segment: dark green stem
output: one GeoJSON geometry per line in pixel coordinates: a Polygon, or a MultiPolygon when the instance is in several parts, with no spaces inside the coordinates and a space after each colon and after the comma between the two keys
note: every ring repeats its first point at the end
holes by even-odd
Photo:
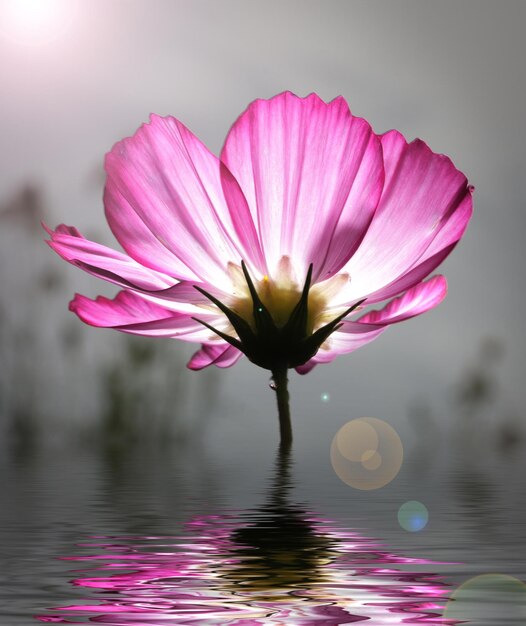
{"type": "Polygon", "coordinates": [[[275,368],[272,372],[272,376],[277,397],[278,410],[280,429],[280,445],[283,450],[290,448],[293,439],[292,434],[291,420],[289,402],[287,366],[275,368]]]}

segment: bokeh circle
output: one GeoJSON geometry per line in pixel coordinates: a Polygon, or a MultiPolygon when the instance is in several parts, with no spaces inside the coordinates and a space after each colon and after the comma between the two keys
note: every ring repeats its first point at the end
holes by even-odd
{"type": "Polygon", "coordinates": [[[372,490],[380,488],[386,485],[394,479],[400,470],[403,460],[403,448],[401,440],[394,428],[386,422],[377,418],[363,417],[351,421],[342,426],[333,438],[330,452],[331,462],[335,472],[341,480],[351,487],[362,490],[372,490]]]}
{"type": "Polygon", "coordinates": [[[526,624],[526,585],[519,579],[509,575],[492,573],[480,575],[467,580],[453,593],[444,609],[443,617],[452,623],[467,622],[471,626],[478,626],[509,623],[526,624]]]}
{"type": "Polygon", "coordinates": [[[419,501],[411,500],[401,505],[398,512],[398,520],[401,527],[410,532],[417,532],[423,529],[428,524],[429,515],[427,507],[419,501]]]}

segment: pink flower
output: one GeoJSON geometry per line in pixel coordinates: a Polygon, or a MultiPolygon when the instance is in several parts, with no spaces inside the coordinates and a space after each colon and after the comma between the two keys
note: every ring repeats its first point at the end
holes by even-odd
{"type": "Polygon", "coordinates": [[[326,104],[315,93],[303,99],[286,92],[273,98],[253,102],[230,129],[219,160],[178,119],[154,116],[131,137],[118,143],[106,157],[107,178],[104,199],[107,220],[124,253],[87,240],[74,228],[62,225],[50,233],[49,245],[65,260],[122,288],[114,300],[76,295],[69,307],[86,323],[133,334],[175,338],[202,344],[187,366],[197,370],[213,364],[220,367],[232,366],[245,353],[256,364],[274,370],[277,361],[302,373],[371,342],[389,326],[429,310],[446,296],[446,281],[441,275],[422,282],[445,258],[463,235],[472,211],[471,187],[447,156],[435,154],[419,139],[408,144],[397,130],[376,136],[367,121],[352,115],[343,97],[326,104]],[[373,304],[392,299],[385,307],[351,320],[346,317],[363,303],[373,304]]]}

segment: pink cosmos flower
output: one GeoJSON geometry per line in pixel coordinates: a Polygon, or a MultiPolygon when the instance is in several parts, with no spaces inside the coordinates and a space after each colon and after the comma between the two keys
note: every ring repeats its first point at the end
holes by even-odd
{"type": "Polygon", "coordinates": [[[230,367],[245,353],[254,362],[273,371],[294,367],[302,375],[320,363],[327,363],[374,340],[391,325],[430,310],[446,296],[446,281],[442,275],[423,281],[451,251],[464,232],[472,212],[471,186],[447,156],[433,153],[421,139],[409,143],[395,130],[377,136],[366,120],[353,116],[342,96],[326,104],[315,93],[303,98],[284,92],[268,100],[255,100],[233,125],[218,159],[177,118],[152,116],[133,136],[116,144],[106,158],[105,213],[111,229],[125,252],[118,252],[84,238],[76,228],[61,225],[50,231],[49,245],[68,262],[123,288],[114,300],[76,295],[69,307],[87,324],[134,334],[174,338],[202,344],[187,366],[196,370],[209,366],[230,367]],[[358,312],[361,303],[374,304],[392,299],[385,307],[350,320],[347,315],[358,312]]]}

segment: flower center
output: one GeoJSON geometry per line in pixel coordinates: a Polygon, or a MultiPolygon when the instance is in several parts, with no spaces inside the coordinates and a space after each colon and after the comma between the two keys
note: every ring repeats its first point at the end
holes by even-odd
{"type": "Polygon", "coordinates": [[[331,298],[350,280],[347,274],[337,275],[321,283],[312,285],[313,264],[310,265],[302,289],[297,285],[288,256],[282,258],[273,277],[265,276],[258,280],[253,280],[244,262],[239,266],[231,263],[228,267],[233,289],[232,296],[227,303],[219,300],[214,296],[195,284],[194,288],[207,297],[228,319],[231,327],[220,330],[198,318],[194,318],[231,345],[245,353],[250,360],[260,366],[273,371],[280,368],[296,367],[308,361],[323,346],[330,335],[339,328],[343,319],[359,307],[361,301],[344,310],[330,306],[331,298]]]}
{"type": "MultiPolygon", "coordinates": [[[[276,280],[265,275],[261,280],[255,282],[255,286],[260,299],[269,312],[277,328],[284,328],[301,296],[301,290],[298,284],[290,280],[276,280]]],[[[310,290],[308,299],[307,333],[311,334],[316,327],[320,325],[322,315],[327,303],[323,295],[316,290],[310,290]]],[[[254,315],[253,301],[245,282],[243,286],[244,294],[240,297],[236,297],[230,307],[249,323],[255,331],[256,326],[254,315]]]]}
{"type": "MultiPolygon", "coordinates": [[[[261,279],[253,282],[262,303],[269,312],[274,322],[278,328],[283,328],[289,319],[301,296],[303,285],[298,283],[289,257],[283,255],[278,265],[274,277],[265,276],[261,279]]],[[[345,308],[329,309],[331,299],[347,284],[349,277],[345,274],[336,275],[324,282],[312,285],[308,294],[308,311],[306,327],[307,334],[311,334],[316,330],[338,316],[345,308]]],[[[232,281],[234,297],[229,306],[255,330],[254,309],[253,301],[244,275],[240,266],[230,263],[227,269],[232,281]]],[[[299,277],[302,284],[305,277],[299,277]]]]}

